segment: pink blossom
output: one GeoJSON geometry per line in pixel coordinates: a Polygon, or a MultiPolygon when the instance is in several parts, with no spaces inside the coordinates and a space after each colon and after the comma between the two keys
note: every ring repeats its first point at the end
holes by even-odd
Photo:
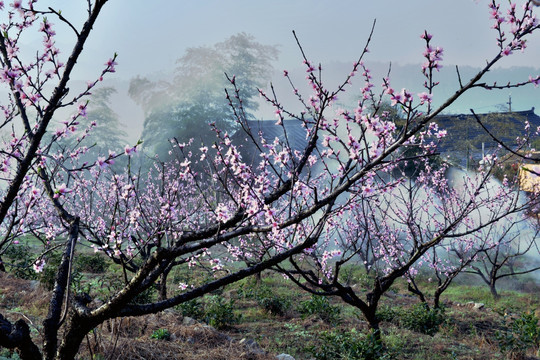
{"type": "Polygon", "coordinates": [[[510,47],[506,47],[502,52],[501,54],[505,56],[509,56],[508,55],[512,54],[512,49],[510,47]]]}
{"type": "Polygon", "coordinates": [[[428,104],[431,103],[432,99],[432,94],[429,94],[425,92],[423,92],[419,94],[418,95],[420,99],[420,104],[422,105],[427,102],[428,104]]]}
{"type": "Polygon", "coordinates": [[[60,186],[55,189],[54,194],[54,198],[59,198],[59,197],[71,192],[73,190],[68,189],[65,183],[62,183],[60,186]]]}
{"type": "Polygon", "coordinates": [[[43,270],[45,265],[45,261],[43,259],[39,259],[35,261],[33,265],[33,268],[36,273],[41,273],[43,270]]]}
{"type": "MultiPolygon", "coordinates": [[[[112,58],[110,58],[105,64],[107,67],[108,72],[114,73],[115,71],[115,65],[117,65],[117,62],[112,58]]],[[[101,77],[100,80],[101,82],[101,77]]]]}
{"type": "Polygon", "coordinates": [[[124,148],[124,152],[127,156],[131,156],[132,154],[136,152],[136,147],[132,147],[128,145],[127,144],[124,148]]]}
{"type": "Polygon", "coordinates": [[[96,166],[97,165],[102,169],[106,168],[109,165],[105,157],[98,157],[96,162],[96,166]]]}
{"type": "Polygon", "coordinates": [[[447,131],[445,130],[439,130],[436,134],[437,139],[441,139],[445,137],[447,135],[447,131]]]}

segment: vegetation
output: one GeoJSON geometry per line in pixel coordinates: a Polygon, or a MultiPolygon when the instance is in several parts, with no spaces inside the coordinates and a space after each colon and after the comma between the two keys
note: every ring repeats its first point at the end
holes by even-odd
{"type": "Polygon", "coordinates": [[[175,138],[180,143],[188,143],[192,138],[196,146],[193,151],[199,152],[199,147],[211,144],[216,136],[210,126],[211,122],[221,131],[233,132],[240,127],[235,121],[233,111],[225,99],[227,95],[222,91],[227,88],[232,100],[237,106],[242,98],[243,117],[251,118],[258,107],[257,98],[259,94],[257,88],[265,88],[273,71],[272,62],[278,58],[277,47],[258,43],[253,37],[245,33],[240,33],[210,47],[206,46],[187,49],[185,55],[177,60],[177,66],[169,81],[154,81],[139,77],[132,79],[129,91],[130,96],[144,108],[146,116],[142,138],[146,152],[150,155],[158,154],[161,159],[167,159],[171,148],[170,139],[175,138]],[[224,74],[234,77],[237,94],[224,74]]]}
{"type": "MultiPolygon", "coordinates": [[[[501,300],[493,300],[488,288],[473,284],[455,284],[443,295],[444,311],[429,310],[407,291],[406,280],[400,280],[394,293],[384,299],[384,305],[378,313],[384,327],[381,335],[382,343],[377,342],[361,317],[358,317],[353,307],[335,301],[317,308],[322,309],[329,305],[340,314],[340,322],[332,323],[322,319],[316,310],[307,315],[301,311],[307,303],[313,307],[314,299],[329,299],[298,293],[294,284],[278,275],[265,272],[259,284],[250,279],[226,287],[221,294],[186,303],[165,314],[116,320],[96,328],[83,346],[80,356],[85,359],[92,353],[94,357],[128,359],[143,351],[149,359],[166,359],[174,349],[186,359],[203,359],[205,354],[220,354],[241,359],[274,359],[277,354],[288,353],[298,360],[311,359],[401,359],[405,360],[436,359],[440,360],[463,359],[485,360],[492,359],[516,359],[519,352],[523,358],[533,359],[537,352],[540,326],[534,312],[540,310],[540,301],[536,295],[540,289],[539,284],[531,287],[528,279],[517,280],[526,291],[501,290],[501,300]],[[254,296],[246,296],[246,289],[255,291],[260,288],[275,294],[295,293],[297,306],[292,306],[282,315],[267,312],[254,296]],[[228,324],[218,331],[207,325],[214,323],[228,324]],[[486,304],[483,309],[475,309],[469,301],[486,304]],[[197,319],[196,323],[182,321],[185,315],[197,319]],[[246,340],[253,341],[258,345],[246,345],[246,340]],[[257,353],[257,347],[268,354],[257,353]]],[[[46,316],[48,302],[43,298],[38,306],[34,299],[48,295],[43,287],[35,287],[31,281],[16,278],[3,274],[0,279],[0,307],[10,319],[16,318],[18,313],[26,313],[35,325],[34,332],[42,331],[39,319],[46,316]],[[13,291],[19,289],[17,297],[13,291]]],[[[83,283],[92,282],[96,274],[84,272],[83,283]]],[[[18,358],[9,351],[0,354],[10,359],[18,358]]],[[[423,279],[421,286],[429,287],[434,285],[423,279]]],[[[354,280],[350,283],[357,286],[361,283],[354,280]]],[[[361,270],[357,270],[358,275],[366,274],[361,270]]]]}
{"type": "MultiPolygon", "coordinates": [[[[81,93],[68,97],[70,77],[95,22],[107,0],[88,1],[85,23],[77,25],[52,8],[38,9],[34,0],[25,9],[18,0],[8,5],[0,39],[1,84],[8,93],[1,128],[8,129],[0,148],[0,254],[12,263],[0,266],[3,310],[0,316],[0,346],[17,352],[22,360],[70,360],[83,355],[92,359],[132,353],[147,359],[190,349],[192,359],[198,357],[196,339],[205,338],[206,358],[264,358],[274,345],[301,356],[356,358],[415,357],[443,353],[433,349],[445,335],[462,332],[462,323],[478,333],[481,327],[463,318],[486,305],[476,304],[467,312],[445,300],[445,293],[464,272],[486,260],[497,269],[507,263],[513,272],[492,275],[500,290],[501,280],[529,273],[521,261],[511,261],[516,251],[520,260],[536,248],[537,218],[528,216],[539,208],[540,191],[523,198],[518,178],[493,183],[493,170],[505,160],[496,151],[485,156],[475,171],[450,181],[446,162],[434,167],[431,161],[447,132],[434,122],[437,115],[473,88],[489,90],[540,84],[540,76],[502,86],[484,83],[484,75],[506,56],[525,49],[527,38],[540,28],[530,1],[524,6],[489,4],[497,45],[483,68],[466,82],[461,79],[455,93],[436,107],[432,101],[444,53],[427,31],[420,37],[424,45],[424,92],[416,95],[407,89],[394,91],[387,76],[378,90],[365,62],[374,30],[343,81],[330,90],[322,80],[322,65],[313,65],[298,42],[305,65],[310,94],[293,91],[302,109],[297,112],[284,108],[276,95],[252,88],[264,79],[276,49],[258,44],[244,33],[212,48],[191,49],[179,64],[180,91],[170,84],[137,79],[131,93],[142,105],[157,98],[163,103],[148,109],[146,137],[159,133],[164,119],[190,139],[173,138],[171,142],[155,142],[152,146],[170,149],[166,160],[159,157],[144,169],[135,166],[140,143],[89,161],[77,129],[85,117],[92,117],[89,94],[104,75],[115,72],[115,55],[81,93]],[[255,93],[275,109],[277,137],[268,140],[248,123],[255,93]],[[333,105],[358,72],[365,83],[354,112],[336,109],[333,105]],[[51,17],[68,26],[76,40],[65,64],[60,61],[51,17]],[[30,30],[45,38],[28,63],[19,47],[30,30]],[[252,144],[257,163],[246,163],[230,129],[252,144]],[[263,333],[269,340],[242,329],[242,323],[271,319],[263,333]],[[57,110],[72,105],[75,113],[53,131],[51,122],[57,110]],[[214,80],[222,67],[233,73],[225,77],[225,102],[220,102],[214,80]],[[513,232],[518,225],[534,231],[524,253],[519,246],[523,240],[513,232]],[[294,149],[292,134],[283,122],[296,123],[305,145],[294,149]],[[209,342],[238,345],[225,356],[213,354],[209,342]],[[239,288],[255,275],[263,283],[267,271],[273,271],[265,287],[239,288]],[[387,100],[404,115],[398,121],[378,108],[387,100]],[[41,282],[34,281],[25,271],[19,272],[25,281],[4,272],[31,267],[41,282]],[[211,129],[199,139],[198,124],[209,125],[211,129]],[[197,315],[206,325],[182,317],[181,313],[197,315]],[[232,330],[252,337],[235,340],[232,330]],[[411,164],[417,173],[413,177],[406,173],[411,164]],[[22,251],[8,251],[22,243],[22,251]],[[189,82],[200,87],[190,92],[189,82]],[[397,341],[398,333],[409,342],[397,341]],[[275,318],[288,319],[275,325],[275,318]],[[386,304],[392,311],[380,312],[386,304]]],[[[538,342],[536,317],[523,317],[506,326],[498,313],[479,314],[493,333],[485,332],[486,339],[499,341],[495,351],[487,345],[489,355],[536,351],[538,342]]],[[[499,144],[522,161],[540,161],[530,157],[527,137],[515,147],[499,144]]],[[[107,112],[108,91],[104,92],[97,114],[107,112]]],[[[498,294],[492,285],[493,301],[500,305],[498,294]]],[[[283,76],[297,90],[287,70],[283,76]]],[[[451,357],[463,351],[452,347],[451,357]]],[[[534,297],[528,304],[537,307],[534,297]]]]}

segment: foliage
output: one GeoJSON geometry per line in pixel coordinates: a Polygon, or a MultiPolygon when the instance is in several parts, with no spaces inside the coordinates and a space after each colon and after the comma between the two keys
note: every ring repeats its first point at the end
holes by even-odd
{"type": "Polygon", "coordinates": [[[48,254],[47,264],[44,267],[42,272],[39,277],[39,281],[44,288],[48,290],[52,290],[53,289],[56,278],[58,266],[61,260],[62,254],[56,252],[52,252],[48,254]]]}
{"type": "Polygon", "coordinates": [[[377,314],[378,320],[396,324],[403,328],[429,335],[433,336],[439,331],[439,327],[445,322],[447,317],[444,308],[430,308],[424,303],[417,303],[410,307],[400,307],[382,306],[378,309],[377,314]]]}
{"type": "Polygon", "coordinates": [[[381,321],[391,322],[398,321],[399,318],[401,314],[401,312],[394,307],[393,307],[386,305],[382,305],[384,306],[380,306],[376,314],[377,314],[377,318],[381,321]]]}
{"type": "Polygon", "coordinates": [[[4,350],[0,351],[0,360],[20,360],[20,358],[18,354],[7,349],[2,349],[4,350]]]}
{"type": "Polygon", "coordinates": [[[183,316],[187,316],[191,317],[195,319],[203,319],[205,314],[204,310],[204,306],[201,301],[197,299],[193,299],[193,300],[188,301],[178,305],[178,309],[181,313],[183,316]]]}
{"type": "Polygon", "coordinates": [[[399,314],[399,323],[402,327],[429,335],[434,336],[439,330],[439,326],[445,322],[446,318],[444,309],[436,308],[430,308],[422,303],[413,305],[410,309],[402,309],[399,314]]]}
{"type": "Polygon", "coordinates": [[[221,296],[213,295],[208,298],[205,304],[204,321],[217,329],[221,329],[226,328],[232,325],[237,323],[240,319],[239,315],[235,315],[235,303],[234,299],[227,300],[221,296]]]}
{"type": "Polygon", "coordinates": [[[381,342],[372,334],[363,334],[353,329],[349,331],[323,331],[318,337],[320,341],[319,345],[307,350],[318,360],[376,360],[391,359],[384,352],[381,342]]]}
{"type": "Polygon", "coordinates": [[[310,299],[300,303],[297,309],[300,313],[306,316],[316,315],[322,320],[326,322],[331,324],[335,324],[339,323],[341,310],[338,306],[331,305],[328,299],[324,296],[312,295],[310,299]]]}
{"type": "Polygon", "coordinates": [[[19,244],[17,245],[13,245],[6,249],[4,256],[7,267],[6,270],[18,277],[24,279],[35,279],[39,276],[32,267],[33,263],[33,255],[30,246],[25,244],[19,244]]]}
{"type": "Polygon", "coordinates": [[[291,306],[291,299],[288,297],[279,295],[269,286],[265,284],[258,285],[258,284],[251,283],[246,286],[246,284],[242,284],[238,291],[238,295],[241,297],[255,299],[258,305],[270,314],[283,316],[291,306]]]}
{"type": "Polygon", "coordinates": [[[100,274],[106,271],[108,266],[107,261],[103,255],[97,254],[86,254],[83,253],[76,255],[75,260],[74,259],[76,269],[82,272],[88,272],[96,274],[100,274]]]}
{"type": "Polygon", "coordinates": [[[512,358],[517,358],[519,354],[523,355],[530,349],[540,350],[540,330],[539,319],[532,313],[523,313],[519,317],[512,319],[508,330],[504,331],[497,331],[495,335],[502,353],[506,354],[512,358]]]}
{"type": "Polygon", "coordinates": [[[153,339],[162,340],[170,340],[171,336],[170,332],[166,329],[165,329],[161,328],[163,329],[158,329],[154,331],[151,335],[152,340],[153,339]]]}

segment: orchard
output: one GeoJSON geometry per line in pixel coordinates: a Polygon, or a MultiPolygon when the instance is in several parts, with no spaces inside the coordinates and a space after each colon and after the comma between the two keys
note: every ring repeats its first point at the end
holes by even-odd
{"type": "MultiPolygon", "coordinates": [[[[466,271],[482,276],[496,296],[495,282],[501,277],[503,266],[515,265],[503,277],[537,271],[537,263],[520,269],[513,261],[538,252],[537,235],[538,192],[520,192],[518,176],[509,174],[498,180],[493,175],[509,161],[530,164],[540,161],[531,145],[540,131],[526,123],[517,146],[501,142],[497,150],[485,154],[475,169],[457,172],[439,155],[438,146],[448,133],[436,123],[436,117],[473,89],[495,90],[539,85],[538,74],[506,84],[486,82],[485,75],[504,58],[527,50],[527,39],[540,28],[533,0],[520,4],[491,1],[486,15],[491,17],[496,44],[479,72],[467,79],[456,69],[459,85],[451,97],[435,102],[438,70],[444,65],[444,49],[437,44],[437,35],[426,31],[411,41],[423,42],[423,92],[392,88],[392,73],[381,79],[374,78],[366,63],[376,23],[357,59],[338,87],[325,87],[322,65],[311,62],[297,38],[310,94],[300,92],[287,70],[282,73],[303,110],[293,112],[281,104],[282,95],[258,90],[261,97],[275,109],[274,124],[282,136],[267,140],[248,114],[252,96],[259,79],[246,70],[222,75],[227,85],[220,105],[214,90],[209,108],[188,106],[153,117],[153,127],[170,114],[192,114],[196,111],[226,114],[229,120],[219,119],[208,125],[203,144],[196,139],[170,139],[158,147],[169,156],[144,161],[144,142],[137,142],[96,157],[84,140],[98,129],[108,129],[91,110],[93,93],[100,94],[99,84],[120,66],[114,53],[81,93],[70,92],[70,79],[98,17],[107,15],[107,0],[89,1],[85,24],[74,24],[61,13],[36,0],[25,2],[18,0],[0,5],[3,12],[0,39],[0,81],[6,94],[1,104],[0,259],[32,238],[27,267],[39,275],[54,263],[48,312],[37,335],[23,316],[14,323],[0,314],[0,347],[16,350],[21,359],[76,359],[83,342],[99,326],[114,319],[156,314],[185,305],[232,284],[267,271],[278,272],[302,292],[337,299],[357,309],[377,344],[382,344],[380,301],[402,278],[424,307],[439,309],[441,296],[456,276],[466,271]],[[119,268],[114,287],[105,299],[96,302],[96,293],[76,280],[73,269],[81,248],[119,268]],[[350,90],[353,76],[363,81],[354,110],[341,109],[337,100],[350,90]],[[54,22],[68,24],[76,39],[71,48],[58,49],[54,22]],[[37,31],[43,40],[33,57],[22,56],[23,34],[37,31]],[[364,270],[371,278],[361,287],[351,287],[342,272],[352,267],[364,270]],[[429,272],[437,287],[432,299],[423,289],[417,276],[429,272]],[[301,150],[292,145],[289,122],[301,128],[305,142],[301,150]],[[53,122],[53,115],[69,106],[73,115],[63,122],[53,122]],[[205,273],[173,283],[169,275],[179,271],[184,274],[205,273]],[[63,254],[53,263],[54,251],[63,254]],[[157,296],[144,295],[157,288],[157,296]]],[[[148,95],[139,88],[136,95],[142,104],[148,95]]],[[[0,262],[2,271],[15,271],[15,267],[0,262]]],[[[96,111],[107,111],[105,100],[96,111]]],[[[271,51],[250,42],[253,49],[271,51]]],[[[234,39],[227,46],[234,55],[234,39]]],[[[496,142],[498,133],[488,132],[496,142]]]]}

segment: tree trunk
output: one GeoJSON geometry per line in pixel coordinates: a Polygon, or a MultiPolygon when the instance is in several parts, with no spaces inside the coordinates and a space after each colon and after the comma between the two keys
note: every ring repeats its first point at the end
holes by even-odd
{"type": "Polygon", "coordinates": [[[434,309],[440,309],[440,297],[442,293],[443,292],[438,290],[440,289],[437,289],[434,294],[434,309]]]}
{"type": "Polygon", "coordinates": [[[79,218],[77,217],[72,222],[70,226],[70,235],[67,241],[64,253],[60,265],[59,265],[52,296],[50,301],[48,314],[43,323],[44,340],[43,345],[44,358],[50,360],[54,359],[57,350],[58,334],[62,319],[62,309],[67,312],[67,302],[63,301],[69,294],[69,286],[71,265],[74,247],[78,237],[79,227],[79,218]]]}
{"type": "Polygon", "coordinates": [[[33,342],[30,336],[30,330],[26,322],[21,319],[12,324],[0,314],[0,347],[4,347],[10,349],[16,349],[17,352],[22,360],[41,360],[41,354],[39,349],[33,342]]]}
{"type": "Polygon", "coordinates": [[[366,309],[362,310],[363,313],[365,318],[368,323],[369,328],[375,340],[378,344],[382,344],[382,341],[380,331],[380,322],[376,314],[377,307],[376,303],[375,305],[370,306],[366,309]]]}
{"type": "Polygon", "coordinates": [[[500,297],[500,296],[497,291],[495,284],[495,281],[492,281],[490,284],[490,290],[492,295],[494,299],[498,300],[500,297]]]}
{"type": "Polygon", "coordinates": [[[83,319],[76,315],[71,315],[68,320],[67,327],[57,353],[55,360],[70,360],[75,359],[75,357],[79,351],[80,346],[85,337],[95,326],[87,319],[83,319]]]}
{"type": "Polygon", "coordinates": [[[161,275],[160,277],[159,292],[159,300],[162,301],[167,299],[167,278],[170,271],[170,269],[166,269],[161,275]]]}
{"type": "Polygon", "coordinates": [[[371,333],[376,343],[382,345],[382,341],[380,329],[380,322],[376,315],[376,309],[374,308],[371,314],[371,310],[369,315],[365,314],[364,314],[368,323],[371,333]]]}

